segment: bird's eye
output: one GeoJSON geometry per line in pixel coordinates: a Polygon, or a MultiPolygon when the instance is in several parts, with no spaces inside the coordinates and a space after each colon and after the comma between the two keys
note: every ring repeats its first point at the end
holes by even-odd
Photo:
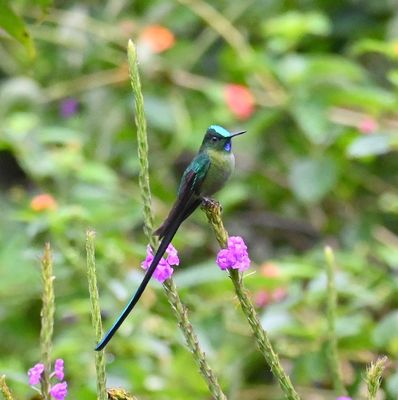
{"type": "Polygon", "coordinates": [[[212,136],[211,140],[213,141],[211,142],[215,142],[214,143],[218,141],[218,138],[216,136],[212,136]]]}

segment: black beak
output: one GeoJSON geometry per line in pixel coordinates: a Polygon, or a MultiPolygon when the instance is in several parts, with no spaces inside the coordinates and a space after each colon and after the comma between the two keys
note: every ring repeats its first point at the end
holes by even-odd
{"type": "Polygon", "coordinates": [[[247,132],[245,131],[241,131],[236,133],[235,133],[230,136],[230,138],[240,135],[244,134],[245,133],[247,132]]]}

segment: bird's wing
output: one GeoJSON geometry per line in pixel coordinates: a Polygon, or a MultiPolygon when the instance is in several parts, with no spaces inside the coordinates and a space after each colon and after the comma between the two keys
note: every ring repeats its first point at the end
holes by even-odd
{"type": "Polygon", "coordinates": [[[191,196],[195,194],[199,196],[201,187],[210,166],[210,160],[209,156],[205,153],[201,152],[195,157],[185,171],[181,180],[180,186],[178,192],[178,198],[186,198],[191,196]]]}
{"type": "Polygon", "coordinates": [[[183,174],[178,192],[178,196],[168,216],[164,222],[155,232],[161,239],[167,232],[172,223],[175,219],[179,219],[180,223],[188,217],[201,203],[200,192],[201,187],[210,166],[210,160],[206,153],[199,153],[192,161],[183,174]]]}

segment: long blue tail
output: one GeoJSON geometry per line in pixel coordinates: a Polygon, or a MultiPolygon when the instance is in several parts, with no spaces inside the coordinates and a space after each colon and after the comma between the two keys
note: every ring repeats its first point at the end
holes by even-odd
{"type": "Polygon", "coordinates": [[[100,351],[105,347],[139,300],[152,276],[157,266],[164,254],[168,246],[172,240],[179,227],[184,219],[184,214],[182,213],[181,217],[176,219],[168,228],[168,232],[164,236],[161,242],[152,262],[135,294],[130,300],[116,321],[104,337],[99,343],[95,349],[96,351],[100,351]]]}

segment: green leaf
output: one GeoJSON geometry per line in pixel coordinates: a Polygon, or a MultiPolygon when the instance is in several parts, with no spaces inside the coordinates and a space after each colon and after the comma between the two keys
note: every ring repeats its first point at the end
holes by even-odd
{"type": "Polygon", "coordinates": [[[35,47],[32,39],[29,33],[26,28],[25,24],[21,18],[17,15],[14,12],[8,5],[6,0],[0,0],[0,27],[22,44],[25,48],[31,58],[35,58],[35,47]]]}
{"type": "Polygon", "coordinates": [[[276,16],[266,21],[263,28],[264,33],[271,38],[268,43],[274,50],[283,51],[297,44],[301,38],[308,34],[320,35],[325,36],[330,33],[331,26],[329,20],[325,15],[318,12],[312,12],[304,13],[296,11],[290,11],[279,16],[276,16]]]}
{"type": "Polygon", "coordinates": [[[362,136],[353,141],[350,145],[347,150],[347,154],[352,157],[358,158],[377,155],[384,154],[390,151],[391,148],[389,135],[383,134],[378,134],[376,135],[366,136],[362,136]]]}
{"type": "Polygon", "coordinates": [[[337,127],[328,121],[328,104],[323,98],[312,96],[311,98],[306,95],[299,95],[292,101],[291,108],[291,113],[296,122],[308,139],[313,143],[320,144],[328,142],[332,137],[336,136],[337,127]]]}
{"type": "Polygon", "coordinates": [[[293,319],[290,313],[286,310],[282,304],[273,304],[268,307],[260,318],[261,324],[267,331],[271,336],[275,335],[281,332],[293,323],[293,319]]]}
{"type": "MultiPolygon", "coordinates": [[[[321,84],[340,84],[344,82],[359,82],[363,81],[366,75],[364,70],[358,65],[340,56],[332,55],[325,55],[319,56],[317,55],[305,56],[295,53],[288,53],[278,64],[278,68],[276,72],[279,78],[288,85],[295,85],[299,87],[304,84],[311,87],[321,84]]],[[[334,90],[340,90],[337,86],[334,90]]]]}
{"type": "Polygon", "coordinates": [[[355,314],[357,315],[352,315],[344,316],[337,318],[336,323],[336,337],[341,338],[352,336],[359,336],[369,324],[368,318],[364,315],[360,314],[355,314]]]}
{"type": "Polygon", "coordinates": [[[156,128],[162,130],[167,130],[172,132],[175,124],[174,117],[174,112],[169,100],[166,98],[152,96],[148,94],[149,95],[145,95],[145,113],[148,121],[148,125],[156,128]]]}
{"type": "Polygon", "coordinates": [[[391,398],[397,398],[398,396],[398,371],[397,371],[386,379],[386,385],[388,393],[390,394],[391,398]]]}
{"type": "Polygon", "coordinates": [[[106,187],[111,187],[117,183],[117,177],[113,170],[107,166],[101,163],[93,162],[86,161],[84,168],[80,171],[79,176],[83,181],[102,184],[108,186],[106,187]]]}
{"type": "Polygon", "coordinates": [[[302,159],[297,161],[293,164],[289,174],[289,179],[290,185],[297,198],[308,203],[314,203],[322,199],[325,194],[334,187],[337,179],[337,168],[335,162],[329,158],[325,157],[321,159],[302,159]]]}
{"type": "Polygon", "coordinates": [[[377,114],[381,112],[394,111],[397,109],[397,101],[395,93],[380,87],[359,85],[357,86],[346,84],[345,87],[338,91],[337,90],[330,93],[330,100],[336,105],[341,105],[345,107],[358,107],[366,112],[370,114],[377,114]]]}
{"type": "Polygon", "coordinates": [[[56,144],[69,145],[73,144],[80,145],[82,135],[80,131],[72,129],[68,127],[58,126],[47,126],[42,128],[38,134],[40,138],[40,141],[44,144],[56,144]]]}
{"type": "Polygon", "coordinates": [[[359,41],[351,47],[351,51],[354,56],[358,56],[362,55],[366,53],[380,53],[392,58],[397,58],[396,46],[396,42],[388,42],[384,40],[379,40],[366,38],[359,41]]]}
{"type": "Polygon", "coordinates": [[[392,311],[384,317],[380,323],[376,327],[373,332],[373,340],[376,345],[380,347],[385,348],[394,353],[394,354],[398,354],[398,338],[397,334],[398,330],[398,311],[392,311]]]}
{"type": "Polygon", "coordinates": [[[53,4],[53,0],[38,0],[38,2],[43,11],[47,11],[48,8],[53,4]]]}

